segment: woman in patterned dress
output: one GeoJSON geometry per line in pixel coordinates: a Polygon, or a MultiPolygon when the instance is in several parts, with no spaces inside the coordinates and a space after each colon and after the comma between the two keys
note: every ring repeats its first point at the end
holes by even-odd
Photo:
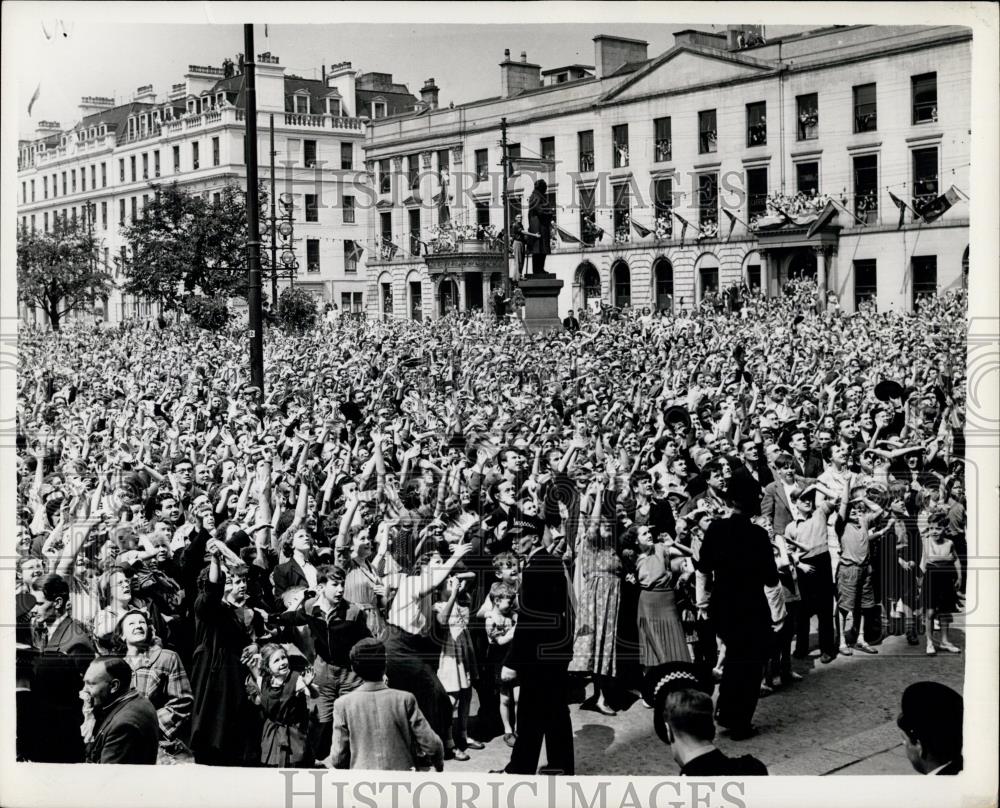
{"type": "Polygon", "coordinates": [[[569,672],[590,673],[595,692],[580,705],[584,709],[591,708],[606,715],[616,715],[616,711],[608,706],[606,699],[612,680],[616,673],[616,641],[622,567],[614,540],[613,520],[603,517],[604,491],[602,483],[591,487],[593,494],[589,524],[583,530],[577,548],[576,584],[579,591],[573,657],[568,668],[569,672]]]}
{"type": "Polygon", "coordinates": [[[362,608],[365,612],[367,625],[372,637],[380,641],[384,639],[386,631],[386,623],[384,613],[386,602],[385,576],[399,571],[398,567],[387,552],[388,544],[388,526],[384,523],[379,526],[376,538],[377,548],[375,557],[370,559],[372,550],[368,530],[363,530],[357,535],[352,545],[351,562],[346,575],[344,589],[344,599],[362,608]]]}

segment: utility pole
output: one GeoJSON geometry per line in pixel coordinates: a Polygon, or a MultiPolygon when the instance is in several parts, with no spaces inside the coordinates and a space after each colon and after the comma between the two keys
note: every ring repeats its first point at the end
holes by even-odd
{"type": "Polygon", "coordinates": [[[505,116],[501,120],[501,150],[502,186],[501,197],[503,208],[503,214],[504,234],[502,248],[505,292],[509,295],[511,286],[509,261],[510,239],[509,205],[508,198],[508,170],[507,129],[507,120],[505,116]]]}
{"type": "Polygon", "coordinates": [[[257,115],[255,77],[255,60],[253,24],[244,24],[244,32],[246,107],[246,135],[248,241],[247,247],[249,324],[251,377],[251,383],[260,389],[260,401],[263,401],[264,389],[263,350],[263,326],[262,319],[259,216],[257,134],[257,115]]]}
{"type": "Polygon", "coordinates": [[[276,215],[275,170],[274,113],[269,115],[270,149],[270,254],[271,276],[271,309],[273,313],[277,313],[277,246],[276,215]]]}

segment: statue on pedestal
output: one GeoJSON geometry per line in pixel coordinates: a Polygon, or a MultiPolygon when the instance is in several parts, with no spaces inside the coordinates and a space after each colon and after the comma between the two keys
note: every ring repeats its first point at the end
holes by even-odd
{"type": "Polygon", "coordinates": [[[532,259],[532,275],[539,276],[546,276],[545,265],[546,256],[551,253],[552,225],[554,217],[554,211],[548,206],[547,189],[547,183],[542,178],[535,182],[534,189],[529,199],[529,228],[530,238],[528,246],[532,259]]]}

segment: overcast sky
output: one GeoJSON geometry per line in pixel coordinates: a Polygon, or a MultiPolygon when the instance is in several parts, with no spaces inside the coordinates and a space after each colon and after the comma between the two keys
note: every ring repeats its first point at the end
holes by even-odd
{"type": "MultiPolygon", "coordinates": [[[[425,78],[434,77],[440,89],[440,104],[461,103],[499,94],[500,74],[498,65],[507,47],[515,60],[524,49],[529,59],[546,69],[573,63],[594,64],[593,36],[604,32],[648,41],[650,58],[673,46],[673,32],[691,25],[596,23],[570,24],[499,24],[481,25],[444,23],[268,25],[268,38],[263,23],[255,26],[255,50],[275,53],[291,74],[319,78],[321,65],[350,60],[356,69],[389,73],[417,96],[425,78]]],[[[113,24],[76,19],[60,23],[57,18],[39,16],[36,23],[26,25],[18,43],[23,50],[18,59],[18,127],[20,135],[31,135],[38,120],[57,120],[67,126],[77,122],[80,97],[88,95],[113,96],[119,103],[130,99],[138,86],[151,83],[161,99],[171,84],[181,82],[188,64],[221,66],[222,60],[244,50],[241,25],[167,24],[113,24]],[[29,118],[26,103],[38,86],[40,94],[29,118]]],[[[512,3],[510,17],[526,16],[533,5],[512,3]]],[[[802,27],[770,26],[769,36],[798,30],[802,27]]],[[[726,30],[724,25],[697,24],[701,30],[726,30]]]]}

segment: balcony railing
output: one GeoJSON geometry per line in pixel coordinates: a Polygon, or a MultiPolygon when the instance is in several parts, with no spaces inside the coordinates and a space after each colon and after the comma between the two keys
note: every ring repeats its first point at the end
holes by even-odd
{"type": "Polygon", "coordinates": [[[334,116],[322,114],[284,113],[285,125],[292,126],[314,128],[345,129],[361,129],[361,119],[342,116],[334,116]]]}

